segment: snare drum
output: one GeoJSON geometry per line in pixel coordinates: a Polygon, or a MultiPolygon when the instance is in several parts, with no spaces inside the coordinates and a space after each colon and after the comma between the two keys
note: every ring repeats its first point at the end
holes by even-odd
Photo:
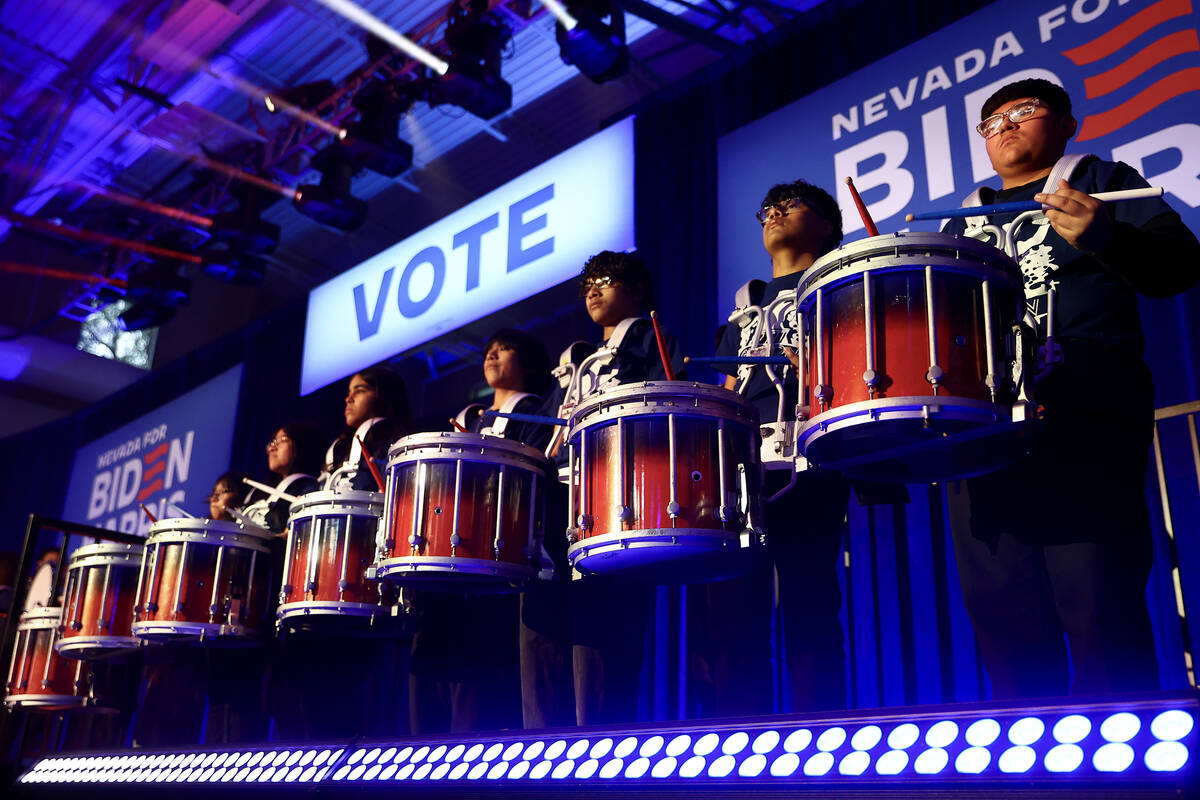
{"type": "Polygon", "coordinates": [[[734,576],[750,571],[765,539],[761,526],[760,467],[756,409],[735,392],[711,386],[681,382],[649,382],[624,385],[584,400],[571,417],[567,448],[570,465],[568,559],[578,573],[616,574],[660,583],[699,582],[734,576]]]}
{"type": "Polygon", "coordinates": [[[83,707],[90,682],[90,665],[80,661],[67,661],[57,653],[54,645],[58,637],[62,608],[56,606],[37,609],[23,613],[19,619],[16,638],[6,688],[5,705],[10,707],[75,708],[83,707]]]}
{"type": "Polygon", "coordinates": [[[292,504],[277,617],[280,624],[293,626],[324,621],[340,624],[356,619],[371,623],[377,615],[391,613],[387,610],[395,602],[394,593],[386,584],[366,578],[366,571],[375,560],[377,531],[383,510],[383,495],[377,492],[357,491],[318,491],[301,496],[292,504]]]}
{"type": "Polygon", "coordinates": [[[137,580],[143,556],[143,546],[139,544],[120,544],[111,542],[82,546],[73,553],[68,564],[64,611],[60,633],[54,648],[63,657],[88,660],[129,653],[139,646],[139,640],[132,635],[131,628],[137,580]]]}
{"type": "Polygon", "coordinates": [[[267,629],[270,577],[269,530],[216,520],[190,518],[160,520],[150,526],[135,597],[133,635],[146,641],[221,641],[227,643],[256,643],[254,638],[267,629]]]}
{"type": "Polygon", "coordinates": [[[934,447],[938,439],[1014,420],[1013,363],[1019,357],[1012,343],[1012,330],[1023,314],[1022,276],[1015,262],[998,249],[977,240],[937,233],[901,233],[859,240],[826,254],[811,267],[798,288],[801,332],[807,343],[799,383],[804,389],[800,407],[809,415],[798,427],[797,444],[806,459],[818,465],[850,460],[834,466],[851,477],[910,482],[924,482],[966,477],[995,469],[1019,456],[1019,448],[1000,446],[972,437],[934,447]],[[871,455],[885,451],[880,460],[867,462],[871,455]]]}
{"type": "Polygon", "coordinates": [[[403,584],[431,584],[473,592],[517,589],[540,576],[548,463],[540,451],[517,441],[471,433],[417,433],[400,439],[390,448],[385,503],[386,537],[381,545],[377,576],[403,584]]]}

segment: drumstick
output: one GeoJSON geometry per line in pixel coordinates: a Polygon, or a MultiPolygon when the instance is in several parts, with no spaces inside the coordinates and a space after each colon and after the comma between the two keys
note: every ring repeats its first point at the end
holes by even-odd
{"type": "Polygon", "coordinates": [[[721,364],[760,364],[786,366],[791,365],[791,361],[783,356],[701,356],[697,357],[685,357],[683,362],[688,363],[721,364]]]}
{"type": "Polygon", "coordinates": [[[184,518],[195,519],[196,517],[177,505],[172,503],[168,503],[167,507],[174,512],[180,516],[178,517],[184,518]]]}
{"type": "MultiPolygon", "coordinates": [[[[1009,213],[1018,213],[1048,209],[1046,205],[1033,201],[1018,201],[1014,202],[957,208],[906,215],[906,221],[931,220],[1009,213]]],[[[1163,187],[1148,187],[1136,189],[1094,193],[1089,196],[1105,202],[1161,197],[1164,193],[1163,187]]]]}
{"type": "Polygon", "coordinates": [[[454,418],[450,418],[449,421],[452,426],[459,432],[465,433],[469,433],[469,430],[462,425],[454,418]]]}
{"type": "Polygon", "coordinates": [[[651,311],[650,316],[654,331],[659,353],[667,380],[675,380],[673,371],[668,354],[664,338],[655,311],[651,311]]]}
{"type": "Polygon", "coordinates": [[[361,436],[355,436],[367,458],[367,465],[377,485],[379,491],[384,491],[384,481],[375,464],[371,453],[361,436]]]}
{"type": "Polygon", "coordinates": [[[852,178],[848,176],[845,181],[869,236],[878,236],[879,232],[869,212],[864,204],[858,191],[854,185],[852,178]]]}
{"type": "Polygon", "coordinates": [[[235,521],[244,525],[256,528],[260,527],[255,522],[235,508],[231,506],[227,506],[225,510],[235,521]]]}
{"type": "Polygon", "coordinates": [[[297,497],[293,495],[278,491],[274,488],[246,477],[243,477],[243,482],[253,488],[266,493],[269,495],[275,494],[280,498],[287,501],[289,504],[296,501],[297,497]]]}
{"type": "Polygon", "coordinates": [[[151,512],[144,503],[140,503],[139,505],[142,510],[152,523],[156,523],[157,519],[151,512]]]}
{"type": "Polygon", "coordinates": [[[520,422],[526,422],[551,425],[564,426],[568,424],[569,420],[562,418],[549,416],[517,413],[502,412],[490,409],[483,412],[484,418],[501,417],[510,419],[520,422]]]}

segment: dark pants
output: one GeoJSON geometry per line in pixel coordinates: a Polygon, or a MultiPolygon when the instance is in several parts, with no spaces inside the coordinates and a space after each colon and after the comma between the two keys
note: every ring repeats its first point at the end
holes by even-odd
{"type": "MultiPolygon", "coordinates": [[[[845,707],[846,689],[844,636],[839,617],[841,598],[837,567],[843,536],[850,485],[838,476],[815,473],[800,474],[796,485],[776,502],[765,504],[765,523],[768,535],[768,563],[749,575],[708,585],[707,623],[704,632],[710,674],[714,684],[716,716],[771,713],[775,706],[772,689],[770,632],[776,577],[779,603],[783,613],[783,632],[787,671],[795,710],[839,709],[845,707]]],[[[777,492],[787,481],[787,473],[769,473],[765,493],[777,492]]]]}
{"type": "Polygon", "coordinates": [[[570,726],[575,724],[576,716],[569,606],[569,585],[561,580],[533,586],[521,596],[520,656],[522,710],[523,725],[527,729],[570,726]]]}
{"type": "Polygon", "coordinates": [[[644,654],[646,633],[653,600],[653,587],[640,583],[590,576],[569,585],[576,709],[576,720],[579,725],[634,723],[638,718],[638,693],[644,654]]]}
{"type": "Polygon", "coordinates": [[[1152,429],[1152,390],[1144,363],[1118,354],[1067,349],[1066,358],[1038,388],[1038,401],[1045,406],[1045,425],[1028,457],[1011,467],[949,488],[951,523],[965,602],[996,697],[1005,698],[1150,690],[1158,688],[1157,664],[1145,592],[1152,560],[1152,545],[1145,491],[1147,455],[1152,429]],[[1107,403],[1120,398],[1118,409],[1107,403]]]}

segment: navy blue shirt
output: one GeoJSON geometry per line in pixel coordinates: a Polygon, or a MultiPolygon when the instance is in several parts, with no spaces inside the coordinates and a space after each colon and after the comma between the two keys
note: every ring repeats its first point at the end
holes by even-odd
{"type": "MultiPolygon", "coordinates": [[[[552,426],[509,419],[504,429],[503,438],[523,443],[543,452],[551,438],[552,426]]],[[[482,428],[495,425],[498,420],[483,418],[483,408],[478,408],[467,414],[466,427],[471,433],[479,433],[482,428]]],[[[542,413],[543,400],[534,394],[519,400],[513,409],[513,413],[530,414],[542,413]]]]}
{"type": "MultiPolygon", "coordinates": [[[[765,367],[757,364],[752,371],[744,396],[758,410],[761,422],[765,423],[777,421],[778,393],[774,384],[767,375],[765,367]]],[[[784,421],[793,420],[798,394],[796,370],[790,365],[773,367],[776,375],[782,380],[785,392],[784,409],[784,421]]],[[[805,272],[801,271],[776,278],[767,283],[757,304],[765,307],[775,300],[781,292],[797,288],[805,272]]],[[[737,356],[739,349],[742,328],[732,323],[726,327],[716,351],[716,356],[737,356]]],[[[714,368],[727,374],[737,376],[737,365],[716,363],[714,368]]],[[[782,348],[777,345],[769,355],[784,356],[782,348]]],[[[774,331],[773,341],[779,342],[781,331],[774,331]]]]}

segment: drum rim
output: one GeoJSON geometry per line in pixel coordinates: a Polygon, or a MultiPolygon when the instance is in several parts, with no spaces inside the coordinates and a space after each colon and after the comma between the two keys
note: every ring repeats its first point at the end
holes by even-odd
{"type": "MultiPolygon", "coordinates": [[[[247,536],[240,540],[225,541],[223,537],[230,536],[241,536],[245,533],[241,531],[234,533],[211,532],[188,530],[170,530],[155,534],[147,541],[148,545],[159,546],[183,542],[205,544],[216,547],[229,547],[266,553],[270,551],[270,538],[274,538],[274,533],[268,538],[262,538],[255,535],[247,536]]],[[[143,565],[146,560],[143,556],[143,565]]]]}
{"type": "Polygon", "coordinates": [[[382,507],[384,502],[384,493],[375,491],[351,490],[342,490],[333,489],[313,491],[297,497],[295,501],[290,504],[290,514],[295,514],[313,505],[342,505],[364,507],[375,505],[382,507]]]}
{"type": "MultiPolygon", "coordinates": [[[[602,406],[623,401],[628,402],[627,398],[642,396],[685,396],[693,392],[702,399],[747,411],[757,425],[757,409],[738,392],[719,386],[690,381],[643,381],[626,384],[594,394],[579,404],[572,413],[569,423],[572,433],[583,422],[582,418],[592,413],[602,413],[607,410],[602,406]]],[[[737,415],[695,414],[699,416],[721,417],[729,419],[738,419],[737,415]]],[[[655,414],[665,416],[673,412],[659,409],[655,414]]],[[[642,402],[641,406],[659,408],[642,402]]]]}
{"type": "Polygon", "coordinates": [[[377,613],[390,609],[390,606],[368,603],[360,603],[348,601],[295,601],[279,604],[276,613],[277,620],[282,620],[310,616],[314,613],[324,616],[349,616],[360,617],[373,616],[377,613]],[[315,610],[306,613],[303,607],[311,607],[315,610]]]}
{"type": "Polygon", "coordinates": [[[451,446],[473,449],[481,448],[511,451],[516,454],[528,457],[535,462],[543,462],[547,459],[539,450],[522,442],[501,437],[468,432],[452,431],[433,431],[410,434],[394,442],[388,449],[388,467],[398,458],[413,452],[405,448],[414,447],[419,448],[426,447],[433,448],[451,446]]]}
{"type": "Polygon", "coordinates": [[[144,543],[100,542],[81,546],[73,551],[68,562],[68,568],[77,560],[97,556],[104,556],[130,554],[136,554],[139,558],[144,549],[144,543]]]}
{"type": "Polygon", "coordinates": [[[133,622],[131,626],[132,635],[139,640],[155,640],[159,631],[168,635],[201,636],[221,637],[239,639],[248,639],[256,637],[266,628],[248,625],[232,625],[220,623],[206,623],[183,620],[142,620],[133,622]],[[182,628],[179,632],[172,631],[171,627],[182,628]],[[145,631],[140,633],[138,627],[145,631]],[[235,634],[231,631],[242,631],[235,634]]]}
{"type": "Polygon", "coordinates": [[[71,636],[63,632],[55,643],[55,650],[61,654],[65,651],[89,649],[115,650],[132,649],[140,646],[141,640],[132,635],[91,635],[85,636],[79,635],[71,636]]]}
{"type": "Polygon", "coordinates": [[[408,556],[383,559],[374,563],[378,580],[387,580],[389,571],[404,574],[436,573],[447,574],[484,575],[498,579],[530,577],[536,577],[538,570],[531,566],[515,564],[511,562],[465,557],[428,556],[408,556]],[[489,565],[486,571],[465,570],[458,565],[489,565]],[[506,571],[510,572],[508,576],[502,575],[506,571]],[[411,568],[402,568],[411,563],[411,568]]]}
{"type": "Polygon", "coordinates": [[[3,701],[5,705],[16,705],[21,704],[29,706],[44,706],[48,705],[63,706],[82,706],[86,704],[86,698],[80,695],[34,694],[25,693],[17,695],[6,695],[3,701]]]}
{"type": "Polygon", "coordinates": [[[22,612],[18,621],[18,629],[40,629],[44,627],[55,627],[60,623],[64,608],[60,606],[45,606],[22,612]],[[47,625],[25,625],[28,623],[51,623],[47,625]]]}
{"type": "Polygon", "coordinates": [[[89,554],[82,556],[73,555],[66,567],[68,573],[79,570],[97,567],[135,568],[139,566],[144,557],[144,547],[140,547],[138,551],[131,551],[123,553],[89,554]]]}
{"type": "Polygon", "coordinates": [[[147,542],[157,536],[172,533],[206,533],[243,535],[269,541],[273,536],[271,531],[254,525],[203,518],[163,518],[152,524],[148,529],[147,542]]]}
{"type": "Polygon", "coordinates": [[[995,415],[999,413],[1003,422],[1003,412],[1011,413],[1011,404],[963,397],[958,395],[916,395],[863,401],[833,407],[809,418],[797,429],[797,445],[803,450],[804,442],[813,441],[829,432],[828,427],[837,425],[836,431],[859,423],[846,421],[861,418],[869,418],[878,412],[888,412],[890,419],[919,418],[923,416],[922,408],[926,406],[955,409],[972,416],[981,417],[988,413],[995,415]]]}

